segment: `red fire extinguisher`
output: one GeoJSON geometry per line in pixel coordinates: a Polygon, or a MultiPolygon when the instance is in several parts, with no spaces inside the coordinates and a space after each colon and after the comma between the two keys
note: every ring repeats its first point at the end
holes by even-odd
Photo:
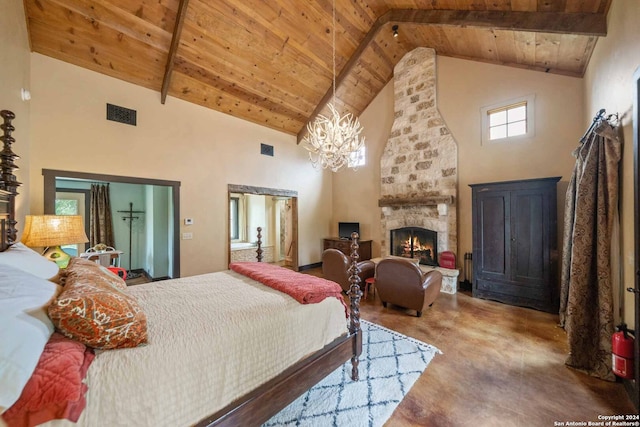
{"type": "Polygon", "coordinates": [[[634,362],[633,358],[634,350],[634,340],[632,336],[630,336],[629,332],[634,333],[628,330],[626,325],[624,323],[616,327],[617,331],[612,336],[612,367],[614,374],[622,378],[629,379],[633,379],[634,375],[634,362]]]}

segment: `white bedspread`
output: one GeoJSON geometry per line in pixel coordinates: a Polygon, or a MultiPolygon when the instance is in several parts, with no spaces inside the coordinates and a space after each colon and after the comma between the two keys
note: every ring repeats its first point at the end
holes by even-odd
{"type": "MultiPolygon", "coordinates": [[[[301,305],[290,297],[234,272],[228,271],[129,287],[129,292],[137,298],[148,317],[149,344],[143,347],[99,352],[87,375],[87,406],[77,425],[82,426],[184,426],[193,424],[285,370],[290,365],[322,347],[347,331],[344,307],[336,298],[329,298],[318,304],[301,305]]],[[[75,425],[67,421],[53,421],[50,426],[75,425]]]]}

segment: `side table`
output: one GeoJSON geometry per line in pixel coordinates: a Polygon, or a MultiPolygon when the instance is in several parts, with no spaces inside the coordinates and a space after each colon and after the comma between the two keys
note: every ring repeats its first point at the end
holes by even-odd
{"type": "Polygon", "coordinates": [[[368,292],[371,288],[372,294],[375,298],[375,277],[370,277],[366,279],[365,278],[364,294],[364,298],[367,299],[368,297],[368,292]]]}

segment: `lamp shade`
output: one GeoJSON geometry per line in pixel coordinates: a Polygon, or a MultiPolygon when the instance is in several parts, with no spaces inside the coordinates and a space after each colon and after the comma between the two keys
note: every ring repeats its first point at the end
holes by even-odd
{"type": "Polygon", "coordinates": [[[32,247],[47,247],[88,242],[87,236],[84,230],[82,217],[78,215],[58,216],[60,215],[27,215],[25,219],[25,225],[21,241],[27,246],[32,247]]]}

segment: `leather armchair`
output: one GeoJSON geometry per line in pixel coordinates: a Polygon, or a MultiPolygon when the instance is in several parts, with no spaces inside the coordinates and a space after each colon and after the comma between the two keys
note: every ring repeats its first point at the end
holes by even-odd
{"type": "MultiPolygon", "coordinates": [[[[351,285],[349,278],[348,270],[351,264],[351,260],[343,253],[336,249],[326,249],[322,255],[322,270],[324,278],[340,284],[344,292],[348,292],[351,285]]],[[[358,262],[358,266],[361,271],[358,275],[360,278],[360,285],[363,289],[365,279],[375,276],[375,264],[369,260],[358,262]]]]}
{"type": "Polygon", "coordinates": [[[376,270],[376,289],[384,307],[389,303],[417,311],[417,317],[421,316],[424,309],[432,305],[440,292],[442,280],[442,274],[435,270],[425,273],[414,263],[409,260],[395,259],[383,259],[378,264],[376,270]]]}

